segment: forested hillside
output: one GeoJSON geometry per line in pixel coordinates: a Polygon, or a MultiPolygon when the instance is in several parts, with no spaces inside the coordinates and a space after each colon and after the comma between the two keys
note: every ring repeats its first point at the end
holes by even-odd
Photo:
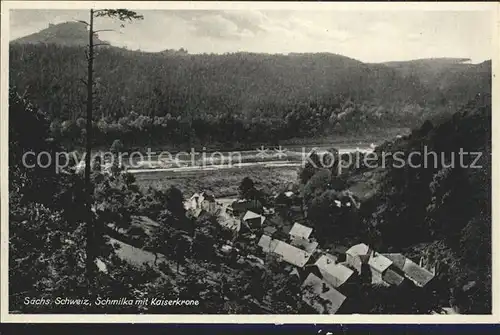
{"type": "Polygon", "coordinates": [[[96,271],[92,279],[93,294],[89,294],[85,267],[86,255],[86,208],[83,176],[68,168],[57,174],[54,158],[63,147],[51,138],[46,114],[11,89],[9,95],[9,243],[9,312],[14,313],[100,313],[215,314],[302,313],[300,298],[289,289],[294,277],[262,268],[237,266],[229,267],[227,257],[217,252],[226,240],[213,215],[203,215],[196,219],[186,214],[183,194],[174,186],[165,191],[151,189],[141,192],[132,175],[118,171],[108,176],[95,169],[91,175],[93,189],[92,208],[94,208],[96,271]],[[175,299],[200,301],[196,306],[117,304],[96,304],[91,298],[94,294],[102,299],[175,299]],[[42,167],[30,168],[23,164],[23,154],[31,150],[52,153],[52,164],[42,167]],[[146,215],[159,223],[150,237],[135,222],[140,215],[146,215]],[[155,254],[161,259],[149,261],[146,256],[153,258],[155,254]],[[119,228],[124,234],[109,226],[119,228]],[[114,238],[118,236],[124,243],[114,238]],[[130,249],[133,254],[130,262],[130,249]]]}
{"type": "Polygon", "coordinates": [[[378,148],[378,152],[403,152],[406,160],[412,152],[421,154],[411,156],[412,164],[423,166],[419,168],[407,166],[400,168],[394,167],[393,161],[388,162],[388,170],[381,183],[381,192],[365,205],[366,223],[375,233],[374,243],[383,248],[404,249],[417,257],[422,254],[430,263],[437,264],[440,278],[444,281],[444,286],[453,288],[451,292],[445,292],[440,299],[448,297],[465,313],[491,313],[491,233],[491,95],[480,95],[462,108],[449,119],[439,124],[426,123],[419,129],[414,130],[408,138],[388,143],[378,148]]]}
{"type": "Polygon", "coordinates": [[[438,282],[435,294],[442,306],[455,306],[463,313],[491,314],[491,95],[480,95],[460,109],[451,117],[438,124],[426,122],[406,137],[388,141],[376,149],[378,161],[376,165],[371,161],[371,168],[359,164],[337,176],[336,170],[318,169],[307,166],[300,173],[305,206],[308,212],[308,217],[314,228],[322,231],[320,239],[330,243],[345,243],[366,242],[375,249],[394,253],[401,252],[418,261],[422,257],[428,266],[436,266],[438,282]],[[359,212],[336,206],[333,200],[343,196],[347,189],[363,200],[359,212]],[[368,195],[359,194],[359,184],[364,184],[368,195]]]}
{"type": "MultiPolygon", "coordinates": [[[[481,92],[490,92],[491,62],[475,65],[455,63],[451,66],[425,67],[413,66],[411,71],[404,70],[408,65],[368,64],[346,57],[329,53],[277,55],[242,53],[219,55],[210,54],[192,55],[185,51],[148,53],[112,47],[99,50],[95,63],[96,91],[97,100],[95,114],[96,144],[109,145],[116,138],[122,138],[127,145],[199,143],[272,142],[293,137],[313,137],[359,133],[391,127],[412,127],[435,115],[448,112],[481,92]],[[144,138],[139,144],[135,138],[144,138]]],[[[35,43],[37,35],[11,42],[10,51],[10,86],[24,92],[49,115],[54,134],[72,141],[81,138],[84,112],[85,87],[80,80],[85,77],[86,64],[83,47],[61,43],[53,38],[43,43],[35,43]]]]}

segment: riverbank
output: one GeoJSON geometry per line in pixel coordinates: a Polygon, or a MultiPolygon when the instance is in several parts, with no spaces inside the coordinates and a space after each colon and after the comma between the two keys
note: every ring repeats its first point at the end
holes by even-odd
{"type": "MultiPolygon", "coordinates": [[[[130,153],[135,152],[146,155],[150,152],[159,153],[164,152],[168,152],[174,155],[181,152],[190,152],[194,150],[198,152],[204,152],[208,153],[217,152],[244,151],[255,150],[262,147],[274,149],[280,146],[284,147],[290,150],[295,150],[302,147],[309,149],[319,146],[326,148],[334,148],[341,149],[351,147],[368,147],[371,143],[378,144],[397,136],[409,133],[409,128],[389,128],[370,131],[365,133],[341,134],[318,137],[304,138],[293,138],[272,143],[259,142],[251,143],[219,143],[215,142],[211,143],[188,143],[179,145],[166,143],[164,144],[155,144],[139,146],[132,146],[123,150],[130,153]]],[[[108,152],[111,143],[106,146],[96,146],[92,151],[93,155],[103,152],[108,152]]],[[[85,153],[85,148],[75,146],[71,149],[80,154],[85,153]]]]}

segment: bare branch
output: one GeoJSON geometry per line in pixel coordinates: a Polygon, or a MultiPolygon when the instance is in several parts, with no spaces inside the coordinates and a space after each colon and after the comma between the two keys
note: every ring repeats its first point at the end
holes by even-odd
{"type": "Polygon", "coordinates": [[[83,20],[75,20],[75,22],[79,22],[85,24],[86,26],[90,26],[91,25],[87,22],[83,20]]]}
{"type": "Polygon", "coordinates": [[[87,81],[83,80],[85,79],[80,78],[79,80],[86,86],[87,85],[87,81]]]}
{"type": "Polygon", "coordinates": [[[103,32],[111,32],[111,31],[115,32],[115,30],[113,29],[103,29],[101,30],[96,30],[95,29],[94,34],[96,33],[103,32]]]}

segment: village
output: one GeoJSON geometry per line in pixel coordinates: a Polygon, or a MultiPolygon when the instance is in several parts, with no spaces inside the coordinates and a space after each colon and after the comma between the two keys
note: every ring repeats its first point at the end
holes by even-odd
{"type": "MultiPolygon", "coordinates": [[[[428,259],[421,257],[418,264],[401,253],[385,253],[374,250],[368,245],[363,243],[348,246],[338,245],[324,249],[314,236],[314,230],[306,224],[301,214],[300,198],[294,192],[289,191],[274,195],[275,208],[266,208],[258,200],[236,199],[217,199],[205,192],[196,193],[184,203],[189,216],[198,217],[206,213],[217,217],[217,222],[226,233],[227,239],[219,250],[220,253],[237,257],[239,263],[264,268],[268,259],[273,258],[278,260],[290,276],[295,276],[301,283],[302,300],[319,314],[351,313],[349,305],[349,297],[359,291],[360,278],[369,278],[370,284],[375,287],[400,287],[406,285],[423,292],[430,292],[437,271],[436,264],[430,264],[428,259]],[[276,212],[279,206],[286,206],[288,211],[296,214],[291,216],[293,222],[284,221],[276,212]]],[[[360,205],[353,196],[347,196],[341,201],[336,201],[336,206],[359,207],[360,205]]],[[[432,313],[448,314],[454,312],[445,308],[432,313]]]]}

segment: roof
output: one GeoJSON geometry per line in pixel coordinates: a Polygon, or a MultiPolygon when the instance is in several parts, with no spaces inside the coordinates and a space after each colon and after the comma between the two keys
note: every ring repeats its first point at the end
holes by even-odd
{"type": "Polygon", "coordinates": [[[95,259],[95,263],[98,268],[101,272],[108,273],[108,270],[106,265],[101,259],[97,258],[95,259]]]}
{"type": "Polygon", "coordinates": [[[190,201],[192,199],[199,198],[200,196],[200,194],[196,193],[195,193],[190,197],[190,201]]]}
{"type": "Polygon", "coordinates": [[[399,253],[383,253],[382,255],[389,259],[393,262],[393,265],[402,270],[403,270],[404,265],[406,260],[406,257],[403,255],[399,253]]]}
{"type": "Polygon", "coordinates": [[[433,273],[421,267],[414,262],[407,258],[406,259],[403,269],[405,276],[416,284],[417,286],[422,287],[426,285],[430,281],[433,279],[434,275],[433,273]]]}
{"type": "Polygon", "coordinates": [[[469,290],[475,286],[476,286],[476,281],[470,281],[462,287],[462,290],[465,292],[469,290]]]}
{"type": "Polygon", "coordinates": [[[300,274],[297,269],[297,268],[294,267],[292,271],[291,270],[290,275],[295,275],[300,278],[300,274]]]}
{"type": "Polygon", "coordinates": [[[390,254],[382,254],[387,258],[393,261],[393,264],[398,268],[404,272],[406,278],[410,279],[416,286],[422,287],[426,285],[429,281],[433,279],[434,275],[429,271],[421,267],[410,259],[399,253],[392,253],[390,254]]]}
{"type": "Polygon", "coordinates": [[[276,246],[273,251],[276,254],[282,257],[283,260],[289,263],[298,267],[303,267],[307,262],[312,254],[306,252],[306,251],[302,250],[282,241],[274,240],[277,242],[276,246]]]}
{"type": "Polygon", "coordinates": [[[318,246],[318,242],[314,241],[314,242],[301,238],[292,238],[290,242],[290,244],[301,249],[306,251],[309,253],[313,253],[316,249],[318,246]]]}
{"type": "Polygon", "coordinates": [[[291,235],[304,238],[304,239],[308,239],[313,229],[309,227],[302,225],[301,224],[296,222],[291,229],[289,233],[291,235]]]}
{"type": "Polygon", "coordinates": [[[387,283],[391,285],[399,285],[404,281],[404,277],[400,275],[391,269],[389,269],[382,275],[382,279],[387,283]]]}
{"type": "Polygon", "coordinates": [[[292,197],[294,194],[294,192],[288,191],[283,194],[287,197],[292,197]]]}
{"type": "Polygon", "coordinates": [[[324,254],[317,260],[315,264],[318,268],[323,277],[324,280],[334,287],[338,287],[345,283],[349,278],[353,275],[354,271],[341,264],[335,263],[336,262],[324,254]]]}
{"type": "Polygon", "coordinates": [[[261,224],[265,221],[265,217],[262,216],[258,214],[251,211],[247,211],[244,216],[243,219],[243,221],[250,220],[258,218],[260,218],[261,222],[261,224]]]}
{"type": "Polygon", "coordinates": [[[349,248],[346,252],[346,253],[354,256],[358,256],[365,255],[369,254],[369,248],[366,244],[362,243],[360,243],[349,248]]]}
{"type": "Polygon", "coordinates": [[[368,265],[374,269],[379,272],[383,272],[384,271],[391,266],[393,262],[389,259],[381,254],[377,253],[375,253],[369,258],[368,263],[368,265]]]}
{"type": "Polygon", "coordinates": [[[191,211],[191,212],[194,217],[197,218],[201,215],[204,210],[200,208],[197,208],[191,211]]]}
{"type": "Polygon", "coordinates": [[[337,256],[327,253],[325,253],[324,256],[328,258],[334,262],[337,262],[338,258],[337,256]]]}
{"type": "Polygon", "coordinates": [[[309,305],[315,309],[319,312],[323,314],[335,314],[340,308],[345,301],[346,297],[324,281],[312,273],[311,272],[303,283],[301,287],[309,287],[310,289],[304,291],[303,296],[303,300],[309,305]],[[315,296],[318,296],[323,299],[327,303],[323,304],[315,298],[315,296]],[[326,291],[323,291],[325,287],[326,291]]]}
{"type": "Polygon", "coordinates": [[[445,314],[461,314],[459,313],[452,307],[443,307],[442,309],[445,314]]]}
{"type": "Polygon", "coordinates": [[[221,248],[221,250],[225,251],[229,251],[233,249],[232,246],[227,245],[223,245],[221,248]]]}
{"type": "Polygon", "coordinates": [[[273,252],[276,247],[277,243],[277,240],[273,240],[270,236],[266,235],[262,235],[258,243],[258,247],[259,245],[263,250],[265,252],[273,252]]]}
{"type": "Polygon", "coordinates": [[[211,201],[215,201],[215,197],[213,195],[206,192],[202,192],[199,196],[204,198],[204,200],[211,201]]]}

